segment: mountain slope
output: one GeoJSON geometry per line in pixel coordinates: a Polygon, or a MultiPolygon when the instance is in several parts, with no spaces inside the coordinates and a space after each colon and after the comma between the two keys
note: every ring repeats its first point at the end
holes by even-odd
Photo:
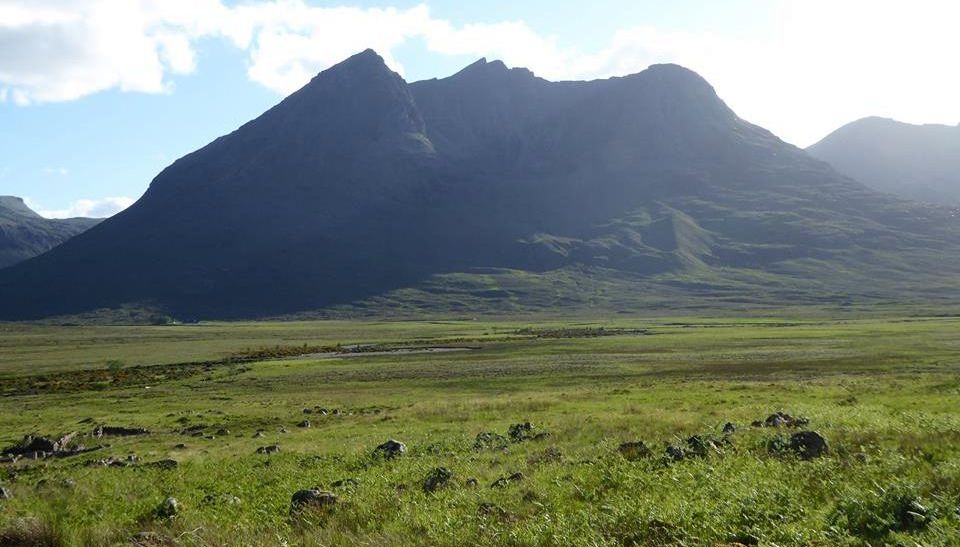
{"type": "Polygon", "coordinates": [[[98,219],[77,218],[73,219],[45,219],[27,207],[21,198],[10,196],[0,196],[0,269],[10,266],[46,252],[99,223],[98,219]]]}
{"type": "Polygon", "coordinates": [[[810,154],[829,163],[839,171],[875,189],[912,199],[949,205],[960,205],[960,126],[932,125],[913,125],[882,118],[866,118],[845,125],[807,149],[810,154]]]}
{"type": "Polygon", "coordinates": [[[670,300],[691,295],[709,301],[812,301],[913,296],[930,299],[956,290],[956,221],[944,210],[916,205],[868,190],[764,130],[738,118],[699,75],[676,65],[658,65],[636,75],[591,82],[548,82],[526,71],[482,60],[449,78],[407,84],[370,50],[329,69],[259,118],[174,163],[157,176],[140,202],[90,232],[45,255],[0,274],[0,294],[10,304],[0,310],[2,318],[38,317],[132,304],[156,306],[178,316],[253,317],[316,310],[506,310],[556,306],[622,308],[641,306],[654,294],[670,300]]]}

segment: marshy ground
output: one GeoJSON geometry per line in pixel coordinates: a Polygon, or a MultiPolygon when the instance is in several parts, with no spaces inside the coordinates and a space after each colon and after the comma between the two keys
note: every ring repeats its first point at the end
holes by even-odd
{"type": "Polygon", "coordinates": [[[248,323],[153,327],[98,327],[0,325],[0,451],[10,448],[0,471],[0,544],[75,545],[825,545],[960,545],[960,319],[942,316],[843,317],[457,321],[248,323]],[[789,447],[792,434],[813,430],[827,439],[827,454],[810,458],[789,447]],[[76,431],[62,451],[24,451],[26,435],[55,441],[76,431]],[[809,423],[756,427],[778,410],[809,423]],[[406,449],[391,459],[375,449],[393,438],[406,449]],[[620,449],[622,443],[642,441],[649,451],[620,449]],[[670,446],[684,453],[678,460],[667,453],[670,446]]]}

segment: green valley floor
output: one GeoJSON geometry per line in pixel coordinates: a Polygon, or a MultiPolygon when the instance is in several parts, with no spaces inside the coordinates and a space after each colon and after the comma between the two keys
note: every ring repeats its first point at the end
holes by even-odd
{"type": "Polygon", "coordinates": [[[444,321],[212,323],[155,327],[0,325],[0,534],[0,545],[583,545],[931,546],[960,544],[960,317],[840,312],[789,317],[534,318],[444,321]],[[826,452],[799,450],[790,440],[803,431],[817,432],[827,442],[826,452]],[[403,453],[375,449],[390,439],[405,445],[403,453]]]}

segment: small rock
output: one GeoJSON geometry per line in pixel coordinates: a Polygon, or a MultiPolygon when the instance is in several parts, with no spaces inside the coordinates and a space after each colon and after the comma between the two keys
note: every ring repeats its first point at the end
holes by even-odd
{"type": "Polygon", "coordinates": [[[261,438],[265,437],[265,435],[263,431],[261,430],[257,430],[253,436],[253,438],[261,438]]]}
{"type": "Polygon", "coordinates": [[[332,493],[323,491],[316,489],[302,490],[297,492],[292,496],[290,510],[291,514],[295,514],[305,509],[315,509],[326,508],[335,505],[338,500],[337,496],[332,493]]]}
{"type": "Polygon", "coordinates": [[[737,429],[735,424],[731,423],[732,422],[728,422],[723,426],[722,430],[722,434],[729,435],[735,433],[737,429]]]}
{"type": "Polygon", "coordinates": [[[288,433],[288,430],[284,427],[280,427],[279,432],[283,434],[288,433]]]}
{"type": "Polygon", "coordinates": [[[650,456],[651,452],[643,440],[622,443],[617,449],[623,458],[629,461],[636,461],[650,456]]]}
{"type": "Polygon", "coordinates": [[[429,472],[424,481],[423,486],[424,492],[431,493],[444,486],[448,483],[453,476],[453,473],[449,470],[443,467],[438,467],[429,472]]]}
{"type": "Polygon", "coordinates": [[[261,447],[256,450],[256,454],[275,454],[280,452],[280,447],[277,445],[271,445],[267,446],[261,447]]]}
{"type": "Polygon", "coordinates": [[[4,487],[0,487],[0,500],[7,500],[12,499],[13,495],[12,495],[11,491],[4,487]]]}
{"type": "Polygon", "coordinates": [[[478,487],[479,483],[478,479],[474,478],[468,478],[466,482],[466,486],[473,488],[478,487]]]}
{"type": "Polygon", "coordinates": [[[218,495],[210,494],[203,498],[203,503],[210,505],[222,504],[229,505],[237,505],[241,503],[241,499],[239,497],[229,494],[218,495]]]}
{"type": "Polygon", "coordinates": [[[177,515],[181,509],[179,501],[172,497],[167,497],[160,505],[157,509],[156,513],[158,517],[165,518],[171,518],[177,515]]]}
{"type": "Polygon", "coordinates": [[[695,435],[686,440],[688,449],[687,454],[692,456],[701,457],[706,457],[710,452],[718,453],[722,453],[722,451],[715,441],[711,439],[706,439],[698,435],[695,435]]]}
{"type": "Polygon", "coordinates": [[[496,480],[491,486],[493,488],[504,488],[512,483],[521,481],[524,479],[524,475],[520,471],[513,474],[505,477],[501,477],[496,480]]]}
{"type": "Polygon", "coordinates": [[[497,505],[489,502],[479,502],[477,512],[479,516],[485,517],[489,517],[491,516],[503,518],[509,514],[503,509],[497,505]]]}
{"type": "Polygon", "coordinates": [[[131,540],[133,545],[140,547],[149,547],[163,545],[164,543],[162,536],[156,532],[144,531],[145,532],[140,532],[133,536],[131,540]]]}
{"type": "Polygon", "coordinates": [[[767,417],[763,424],[767,427],[780,427],[788,424],[787,418],[793,419],[788,416],[780,412],[778,412],[767,417]]]}
{"type": "Polygon", "coordinates": [[[174,449],[181,450],[186,449],[187,447],[187,445],[182,443],[180,443],[176,445],[175,444],[174,449]]]}
{"type": "Polygon", "coordinates": [[[304,408],[302,411],[303,414],[308,415],[313,414],[314,412],[314,410],[310,408],[304,408]]]}
{"type": "Polygon", "coordinates": [[[177,468],[179,464],[176,460],[170,459],[164,459],[148,464],[152,467],[155,467],[164,470],[171,470],[177,468]]]}
{"type": "Polygon", "coordinates": [[[374,454],[384,457],[386,459],[392,459],[406,453],[406,446],[404,443],[391,439],[376,447],[374,454]]]}
{"type": "Polygon", "coordinates": [[[828,451],[828,446],[825,438],[818,433],[813,431],[801,431],[791,435],[788,447],[799,455],[803,459],[807,460],[817,458],[825,455],[828,451]]]}
{"type": "Polygon", "coordinates": [[[303,420],[297,424],[297,427],[304,428],[310,428],[312,423],[308,420],[303,420]]]}
{"type": "Polygon", "coordinates": [[[476,450],[491,449],[503,449],[508,446],[508,442],[506,438],[501,435],[491,432],[481,432],[475,437],[474,448],[476,450]]]}
{"type": "Polygon", "coordinates": [[[534,426],[529,422],[525,422],[511,425],[508,430],[508,437],[512,442],[517,443],[532,439],[534,436],[534,426]]]}
{"type": "Polygon", "coordinates": [[[218,436],[226,436],[230,434],[229,430],[225,428],[219,428],[215,434],[218,436]]]}
{"type": "Polygon", "coordinates": [[[133,427],[124,427],[100,425],[93,431],[93,436],[98,438],[106,436],[119,436],[123,437],[128,436],[136,436],[147,435],[151,432],[145,428],[133,427]]]}
{"type": "Polygon", "coordinates": [[[671,445],[666,447],[666,453],[667,457],[673,461],[680,461],[684,459],[686,455],[682,448],[671,445]]]}

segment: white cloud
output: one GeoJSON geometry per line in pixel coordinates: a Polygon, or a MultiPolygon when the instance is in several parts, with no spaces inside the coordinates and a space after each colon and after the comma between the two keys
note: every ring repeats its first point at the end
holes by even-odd
{"type": "Polygon", "coordinates": [[[226,5],[223,0],[0,0],[0,100],[19,104],[68,100],[109,88],[154,93],[170,91],[170,76],[196,70],[196,41],[205,37],[222,38],[248,54],[248,78],[282,94],[293,92],[321,70],[367,47],[376,49],[393,69],[404,72],[395,55],[397,48],[417,38],[434,54],[496,58],[552,79],[596,78],[637,72],[656,62],[677,62],[702,73],[741,116],[771,129],[792,141],[806,145],[842,123],[867,115],[884,115],[915,122],[960,121],[960,72],[954,69],[960,38],[954,27],[960,18],[960,3],[953,0],[916,0],[908,4],[891,0],[779,0],[763,32],[746,33],[731,25],[714,33],[675,31],[646,26],[620,29],[597,51],[586,51],[537,32],[521,20],[459,25],[433,16],[426,4],[405,8],[320,7],[297,0],[272,0],[226,5]]]}
{"type": "Polygon", "coordinates": [[[70,204],[66,209],[50,210],[38,206],[29,199],[25,200],[28,205],[43,217],[57,219],[82,217],[99,218],[104,218],[112,216],[124,210],[134,203],[134,199],[127,197],[106,197],[99,199],[81,199],[70,204]]]}
{"type": "Polygon", "coordinates": [[[51,174],[56,175],[65,176],[69,174],[69,170],[63,167],[44,167],[42,171],[46,174],[51,174]]]}

